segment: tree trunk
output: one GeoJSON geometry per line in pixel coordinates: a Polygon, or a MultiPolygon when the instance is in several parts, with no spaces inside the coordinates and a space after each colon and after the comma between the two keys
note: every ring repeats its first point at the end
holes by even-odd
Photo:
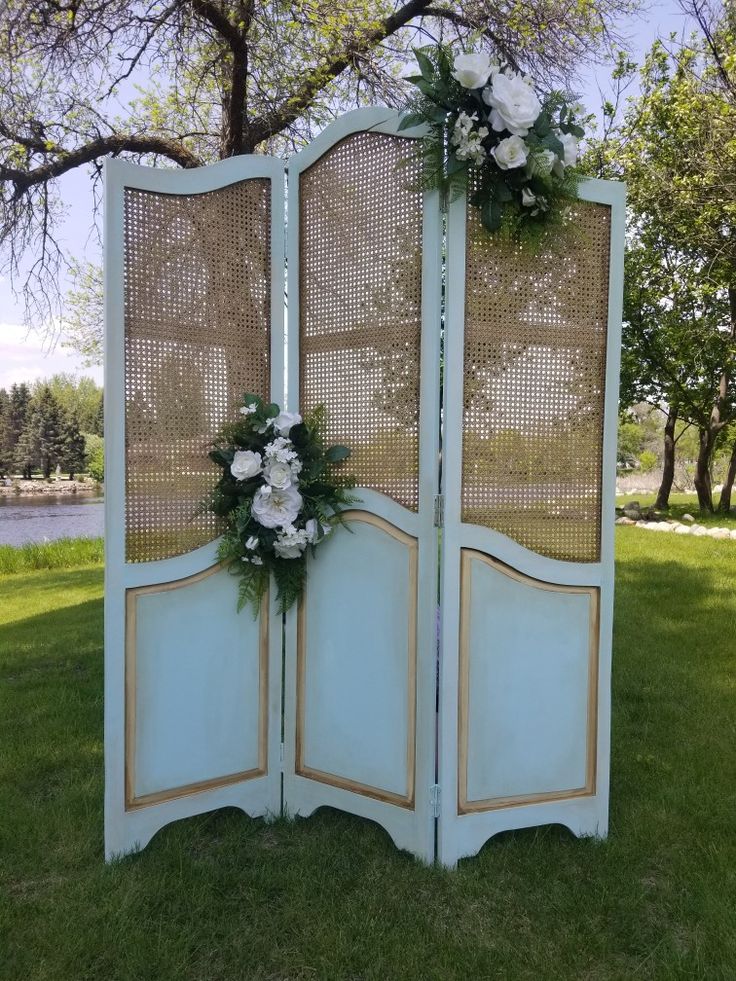
{"type": "Polygon", "coordinates": [[[677,408],[671,408],[668,413],[664,429],[664,446],[663,469],[662,477],[655,504],[655,509],[669,509],[669,498],[674,480],[675,466],[675,427],[678,415],[677,408]]]}
{"type": "Polygon", "coordinates": [[[733,485],[736,478],[736,438],[732,445],[732,450],[727,473],[721,492],[718,509],[720,512],[729,513],[731,508],[731,498],[733,485]]]}
{"type": "Polygon", "coordinates": [[[700,429],[700,443],[695,472],[694,482],[701,511],[713,512],[712,487],[710,468],[711,459],[716,440],[718,430],[712,426],[700,429]]]}

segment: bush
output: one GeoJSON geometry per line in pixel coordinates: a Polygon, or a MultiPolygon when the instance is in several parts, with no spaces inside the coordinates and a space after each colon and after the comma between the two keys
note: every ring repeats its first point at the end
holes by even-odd
{"type": "Polygon", "coordinates": [[[656,454],[649,450],[645,450],[638,456],[641,472],[647,473],[654,469],[658,462],[658,458],[656,454]]]}
{"type": "MultiPolygon", "coordinates": [[[[87,465],[87,471],[91,478],[101,484],[104,480],[104,445],[98,445],[92,451],[88,456],[87,465]]],[[[102,444],[102,440],[99,441],[102,444]]]]}

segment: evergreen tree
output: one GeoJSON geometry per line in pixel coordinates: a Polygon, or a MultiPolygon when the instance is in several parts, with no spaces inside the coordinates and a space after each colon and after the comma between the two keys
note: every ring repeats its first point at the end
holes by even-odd
{"type": "Polygon", "coordinates": [[[0,476],[4,476],[8,474],[12,465],[12,449],[10,445],[8,433],[9,427],[10,403],[10,398],[6,389],[2,388],[0,391],[0,476]]]}
{"type": "Polygon", "coordinates": [[[14,445],[13,456],[13,466],[23,479],[31,479],[33,469],[38,466],[37,441],[35,435],[35,417],[32,412],[14,445]]]}
{"type": "Polygon", "coordinates": [[[32,469],[40,468],[44,477],[49,478],[52,470],[60,460],[62,451],[61,428],[61,411],[57,400],[48,386],[43,386],[34,398],[29,416],[17,445],[16,454],[16,464],[22,469],[24,477],[30,478],[32,469]]]}
{"type": "Polygon", "coordinates": [[[24,477],[31,472],[24,466],[18,464],[16,452],[18,445],[29,419],[31,398],[29,387],[24,383],[12,385],[9,398],[9,405],[2,436],[3,440],[2,453],[9,470],[13,467],[20,470],[24,477]]]}
{"type": "Polygon", "coordinates": [[[103,392],[100,390],[99,404],[94,423],[90,431],[94,434],[103,437],[104,435],[104,401],[103,392]]]}
{"type": "Polygon", "coordinates": [[[60,457],[59,461],[63,469],[68,471],[70,480],[85,467],[85,439],[80,429],[78,419],[75,413],[68,413],[63,416],[60,432],[60,457]]]}

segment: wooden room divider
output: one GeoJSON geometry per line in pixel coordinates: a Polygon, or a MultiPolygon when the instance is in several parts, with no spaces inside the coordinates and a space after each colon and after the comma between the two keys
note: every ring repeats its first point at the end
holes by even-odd
{"type": "Polygon", "coordinates": [[[556,246],[533,255],[486,236],[463,197],[445,204],[436,191],[419,191],[419,165],[408,151],[422,131],[399,132],[399,116],[383,108],[346,114],[288,163],[264,156],[237,157],[199,170],[157,170],[112,160],[106,166],[106,550],[105,630],[106,856],[141,848],[170,821],[228,805],[255,815],[306,815],[325,804],[377,821],[401,848],[451,867],[501,830],[558,822],[580,835],[607,832],[615,458],[625,201],[621,184],[585,180],[556,246]],[[257,619],[236,611],[237,581],[217,563],[218,521],[197,507],[217,478],[207,448],[249,390],[298,412],[325,405],[329,439],[350,445],[359,501],[345,516],[352,534],[337,532],[312,561],[303,601],[284,618],[266,601],[257,619]]]}

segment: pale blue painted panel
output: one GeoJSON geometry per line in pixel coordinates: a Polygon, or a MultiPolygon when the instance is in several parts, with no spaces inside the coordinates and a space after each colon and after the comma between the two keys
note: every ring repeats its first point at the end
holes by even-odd
{"type": "Polygon", "coordinates": [[[586,782],[586,760],[589,662],[590,594],[549,591],[513,579],[479,560],[472,560],[469,659],[468,801],[583,788],[586,782]]]}
{"type": "Polygon", "coordinates": [[[407,795],[408,670],[410,591],[410,547],[372,524],[352,520],[350,531],[338,530],[310,566],[310,578],[306,596],[306,642],[304,766],[400,795],[407,795]]]}
{"type": "Polygon", "coordinates": [[[259,649],[259,626],[247,610],[236,616],[237,581],[223,570],[189,585],[166,591],[139,594],[136,604],[136,737],[135,792],[140,796],[257,768],[258,764],[260,654],[259,649]]]}

